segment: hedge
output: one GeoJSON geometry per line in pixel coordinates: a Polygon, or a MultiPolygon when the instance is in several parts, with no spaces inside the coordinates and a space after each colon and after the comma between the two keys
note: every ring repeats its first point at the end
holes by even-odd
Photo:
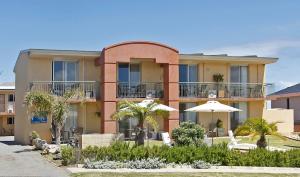
{"type": "Polygon", "coordinates": [[[260,148],[246,152],[242,152],[228,149],[226,144],[215,145],[211,147],[203,146],[198,147],[192,146],[183,146],[179,147],[157,146],[150,147],[138,146],[130,146],[126,143],[118,142],[108,147],[87,147],[81,151],[82,159],[88,159],[92,161],[107,160],[117,161],[136,160],[151,158],[165,159],[168,164],[173,162],[178,164],[183,163],[192,163],[199,160],[214,164],[229,166],[255,166],[278,167],[300,167],[300,150],[297,149],[284,152],[274,151],[268,151],[260,148]]]}

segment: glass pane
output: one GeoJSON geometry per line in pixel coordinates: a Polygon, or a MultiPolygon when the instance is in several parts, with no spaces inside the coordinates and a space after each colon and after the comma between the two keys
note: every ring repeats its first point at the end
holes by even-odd
{"type": "Polygon", "coordinates": [[[197,67],[198,69],[197,65],[189,65],[189,82],[197,82],[198,80],[198,70],[197,67]]]}
{"type": "Polygon", "coordinates": [[[243,123],[244,123],[248,116],[248,110],[247,106],[248,108],[247,102],[240,102],[238,103],[234,103],[230,106],[243,110],[239,112],[234,112],[230,113],[231,119],[231,123],[230,121],[231,126],[231,130],[235,130],[237,127],[243,123]]]}
{"type": "Polygon", "coordinates": [[[119,64],[118,67],[118,81],[120,82],[124,82],[128,83],[129,81],[129,64],[119,64]]]}
{"type": "Polygon", "coordinates": [[[66,62],[66,76],[65,80],[68,81],[76,81],[77,79],[77,62],[66,62]]]}
{"type": "Polygon", "coordinates": [[[179,82],[188,82],[188,65],[179,65],[179,82]]]}
{"type": "Polygon", "coordinates": [[[248,67],[246,66],[241,66],[241,77],[240,75],[241,78],[240,79],[241,83],[247,83],[248,81],[248,67]]]}
{"type": "Polygon", "coordinates": [[[63,81],[63,61],[54,61],[53,68],[53,78],[54,76],[53,80],[56,81],[63,81]]]}
{"type": "Polygon", "coordinates": [[[192,107],[196,106],[196,103],[180,103],[179,106],[179,112],[180,122],[189,121],[196,123],[197,123],[197,113],[195,112],[187,112],[183,110],[185,110],[192,107]]]}
{"type": "Polygon", "coordinates": [[[239,112],[239,124],[240,124],[244,123],[247,118],[248,113],[247,108],[247,102],[240,102],[239,105],[239,109],[243,110],[239,112]]]}
{"type": "Polygon", "coordinates": [[[231,66],[230,71],[230,81],[233,83],[240,83],[240,67],[238,66],[231,66]]]}
{"type": "Polygon", "coordinates": [[[139,64],[130,64],[130,84],[133,85],[138,85],[140,82],[140,69],[139,64]]]}
{"type": "Polygon", "coordinates": [[[179,120],[180,122],[184,122],[185,120],[185,113],[187,112],[183,111],[186,109],[186,104],[184,103],[180,103],[179,106],[179,120]]]}

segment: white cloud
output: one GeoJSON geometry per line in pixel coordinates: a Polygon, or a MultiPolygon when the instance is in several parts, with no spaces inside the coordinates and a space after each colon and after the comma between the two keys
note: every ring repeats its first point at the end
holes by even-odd
{"type": "Polygon", "coordinates": [[[300,48],[300,41],[292,40],[274,40],[276,41],[271,41],[254,43],[240,44],[242,45],[229,46],[212,49],[203,50],[204,54],[224,54],[241,56],[246,55],[254,55],[272,57],[276,57],[281,50],[288,48],[300,48]]]}

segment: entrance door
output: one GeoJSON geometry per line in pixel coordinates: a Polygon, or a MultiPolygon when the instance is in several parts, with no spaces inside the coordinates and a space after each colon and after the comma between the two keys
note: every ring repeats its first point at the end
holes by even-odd
{"type": "Polygon", "coordinates": [[[70,108],[69,113],[65,121],[64,128],[64,139],[68,139],[73,135],[72,132],[77,129],[77,120],[78,118],[77,105],[71,105],[70,108]]]}

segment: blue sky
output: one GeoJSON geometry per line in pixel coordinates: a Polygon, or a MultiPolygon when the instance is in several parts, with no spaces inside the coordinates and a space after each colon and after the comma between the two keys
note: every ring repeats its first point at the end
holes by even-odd
{"type": "Polygon", "coordinates": [[[70,1],[56,0],[47,1],[33,0],[2,0],[0,5],[0,81],[14,81],[13,67],[20,50],[32,48],[70,49],[91,50],[100,50],[105,46],[121,41],[132,40],[149,40],[164,43],[179,49],[181,53],[203,52],[216,54],[223,53],[228,53],[232,55],[252,55],[280,57],[280,61],[267,67],[267,82],[276,83],[278,88],[300,82],[298,75],[300,63],[300,1],[286,0],[253,0],[249,1],[231,0],[224,1],[212,0],[189,0],[185,1],[167,0],[158,0],[144,1],[140,0],[116,1],[102,1],[98,0],[78,1],[74,0],[70,1]]]}

